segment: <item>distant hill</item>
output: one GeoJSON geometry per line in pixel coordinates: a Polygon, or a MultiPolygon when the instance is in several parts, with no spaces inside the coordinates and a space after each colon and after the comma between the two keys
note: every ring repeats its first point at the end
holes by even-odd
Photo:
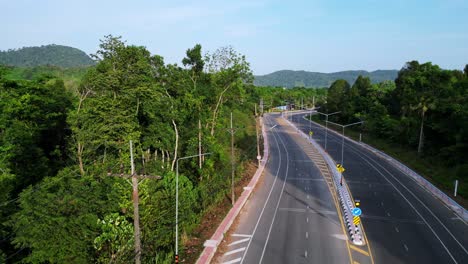
{"type": "Polygon", "coordinates": [[[292,88],[290,87],[329,87],[331,83],[338,79],[345,79],[352,85],[359,75],[370,77],[370,78],[373,83],[377,83],[386,80],[393,80],[397,77],[398,71],[396,70],[379,70],[371,72],[361,70],[353,71],[344,71],[332,73],[325,73],[301,71],[284,70],[265,75],[255,76],[254,83],[257,86],[275,86],[292,88]]]}
{"type": "Polygon", "coordinates": [[[19,67],[31,67],[43,65],[51,65],[65,68],[89,66],[94,65],[94,61],[84,52],[76,48],[53,44],[39,47],[24,47],[16,50],[0,51],[0,64],[19,67]]]}

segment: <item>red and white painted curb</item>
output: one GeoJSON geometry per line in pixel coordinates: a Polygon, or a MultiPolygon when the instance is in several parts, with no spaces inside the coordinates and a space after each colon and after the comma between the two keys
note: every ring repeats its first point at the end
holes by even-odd
{"type": "Polygon", "coordinates": [[[244,189],[241,195],[216,230],[212,237],[204,243],[204,249],[198,259],[196,263],[199,264],[208,264],[211,260],[216,252],[218,246],[222,240],[225,234],[229,229],[237,216],[245,204],[253,190],[258,182],[260,177],[262,174],[268,159],[269,155],[269,151],[268,140],[265,127],[263,123],[263,119],[261,117],[260,120],[262,129],[262,133],[264,141],[264,149],[263,158],[260,163],[260,165],[253,177],[249,183],[244,189]]]}

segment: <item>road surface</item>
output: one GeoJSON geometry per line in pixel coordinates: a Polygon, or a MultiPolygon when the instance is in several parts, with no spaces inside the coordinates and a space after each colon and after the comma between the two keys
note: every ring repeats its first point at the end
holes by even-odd
{"type": "MultiPolygon", "coordinates": [[[[409,177],[401,172],[387,161],[354,143],[345,140],[344,161],[342,166],[346,169],[344,175],[353,196],[361,200],[362,220],[374,259],[375,263],[386,263],[390,264],[401,263],[460,263],[468,263],[468,225],[436,198],[429,193],[409,177]]],[[[288,118],[307,134],[312,130],[314,139],[323,147],[325,133],[323,128],[303,118],[305,114],[298,114],[288,118]]],[[[341,136],[328,132],[327,151],[339,164],[341,160],[341,136]]]]}
{"type": "MultiPolygon", "coordinates": [[[[270,158],[267,163],[263,176],[249,200],[239,215],[237,224],[232,227],[221,247],[225,248],[223,255],[215,259],[215,263],[266,263],[270,264],[279,263],[354,263],[354,259],[360,261],[355,263],[371,263],[369,256],[350,249],[350,242],[344,228],[341,212],[337,210],[337,206],[326,180],[315,163],[309,157],[313,154],[310,146],[305,139],[301,138],[278,114],[267,114],[264,119],[270,144],[270,158]]],[[[366,253],[367,247],[362,247],[361,251],[366,253]]]]}

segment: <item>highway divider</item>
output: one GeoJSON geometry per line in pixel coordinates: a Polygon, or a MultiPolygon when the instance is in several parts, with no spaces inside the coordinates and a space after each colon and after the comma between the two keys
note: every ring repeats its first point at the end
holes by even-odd
{"type": "Polygon", "coordinates": [[[216,252],[218,246],[224,237],[224,235],[229,229],[250,196],[258,182],[260,177],[262,174],[268,159],[269,155],[268,136],[267,138],[266,130],[264,125],[263,118],[260,118],[260,124],[262,129],[262,133],[264,141],[263,159],[261,159],[259,168],[256,171],[253,177],[240,196],[216,230],[212,237],[204,243],[204,249],[198,259],[196,263],[199,264],[208,264],[211,260],[216,252]]]}
{"type": "MultiPolygon", "coordinates": [[[[468,211],[464,207],[460,205],[446,194],[423,177],[396,159],[392,157],[384,152],[377,149],[365,143],[356,141],[346,136],[345,135],[345,139],[356,144],[361,146],[366,149],[372,152],[381,158],[384,159],[405,174],[409,176],[432,195],[443,202],[447,207],[455,213],[462,219],[465,221],[468,221],[468,211]]],[[[329,128],[328,131],[340,136],[342,136],[341,134],[329,128]]],[[[320,126],[324,129],[327,129],[319,123],[313,122],[320,126]]],[[[309,121],[309,119],[303,118],[309,121]]]]}
{"type": "Polygon", "coordinates": [[[282,115],[285,121],[289,123],[299,134],[310,142],[318,151],[323,157],[332,173],[335,189],[340,200],[341,209],[342,209],[347,229],[352,242],[356,245],[364,245],[364,238],[361,231],[362,230],[361,223],[355,224],[353,221],[353,216],[352,211],[355,207],[345,180],[342,177],[341,173],[337,169],[335,161],[331,157],[328,153],[326,153],[318,143],[308,135],[307,135],[286,118],[282,115]]]}

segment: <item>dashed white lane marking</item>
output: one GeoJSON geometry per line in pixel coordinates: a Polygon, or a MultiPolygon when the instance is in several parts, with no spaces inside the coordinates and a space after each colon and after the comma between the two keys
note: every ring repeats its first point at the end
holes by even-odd
{"type": "Polygon", "coordinates": [[[293,208],[279,208],[280,211],[284,211],[297,212],[303,213],[307,211],[305,209],[293,208]]]}
{"type": "Polygon", "coordinates": [[[308,253],[309,252],[305,251],[305,258],[307,258],[308,253]]]}
{"type": "Polygon", "coordinates": [[[244,247],[237,249],[226,252],[224,255],[225,256],[231,255],[236,253],[244,251],[246,248],[247,247],[244,247]]]}
{"type": "Polygon", "coordinates": [[[308,239],[308,232],[306,232],[306,239],[308,239]]]}
{"type": "Polygon", "coordinates": [[[406,244],[404,244],[404,247],[407,252],[409,251],[409,250],[406,244]]]}
{"type": "Polygon", "coordinates": [[[396,226],[395,229],[398,234],[399,232],[399,230],[396,226]]]}
{"type": "Polygon", "coordinates": [[[387,216],[391,216],[389,212],[387,212],[387,216]]]}
{"type": "Polygon", "coordinates": [[[309,218],[307,216],[306,220],[307,224],[309,222],[309,218]]]}
{"type": "Polygon", "coordinates": [[[335,234],[331,235],[331,236],[337,239],[344,240],[348,240],[348,236],[343,234],[335,234]]]}
{"type": "Polygon", "coordinates": [[[241,261],[241,258],[236,258],[238,259],[234,259],[226,262],[223,262],[223,264],[231,264],[236,263],[241,261]]]}
{"type": "Polygon", "coordinates": [[[244,238],[246,239],[241,239],[233,242],[228,245],[229,246],[230,246],[246,242],[250,240],[250,238],[244,238]]]}
{"type": "Polygon", "coordinates": [[[252,235],[240,234],[233,234],[230,236],[239,237],[250,237],[248,238],[252,237],[252,235]]]}

